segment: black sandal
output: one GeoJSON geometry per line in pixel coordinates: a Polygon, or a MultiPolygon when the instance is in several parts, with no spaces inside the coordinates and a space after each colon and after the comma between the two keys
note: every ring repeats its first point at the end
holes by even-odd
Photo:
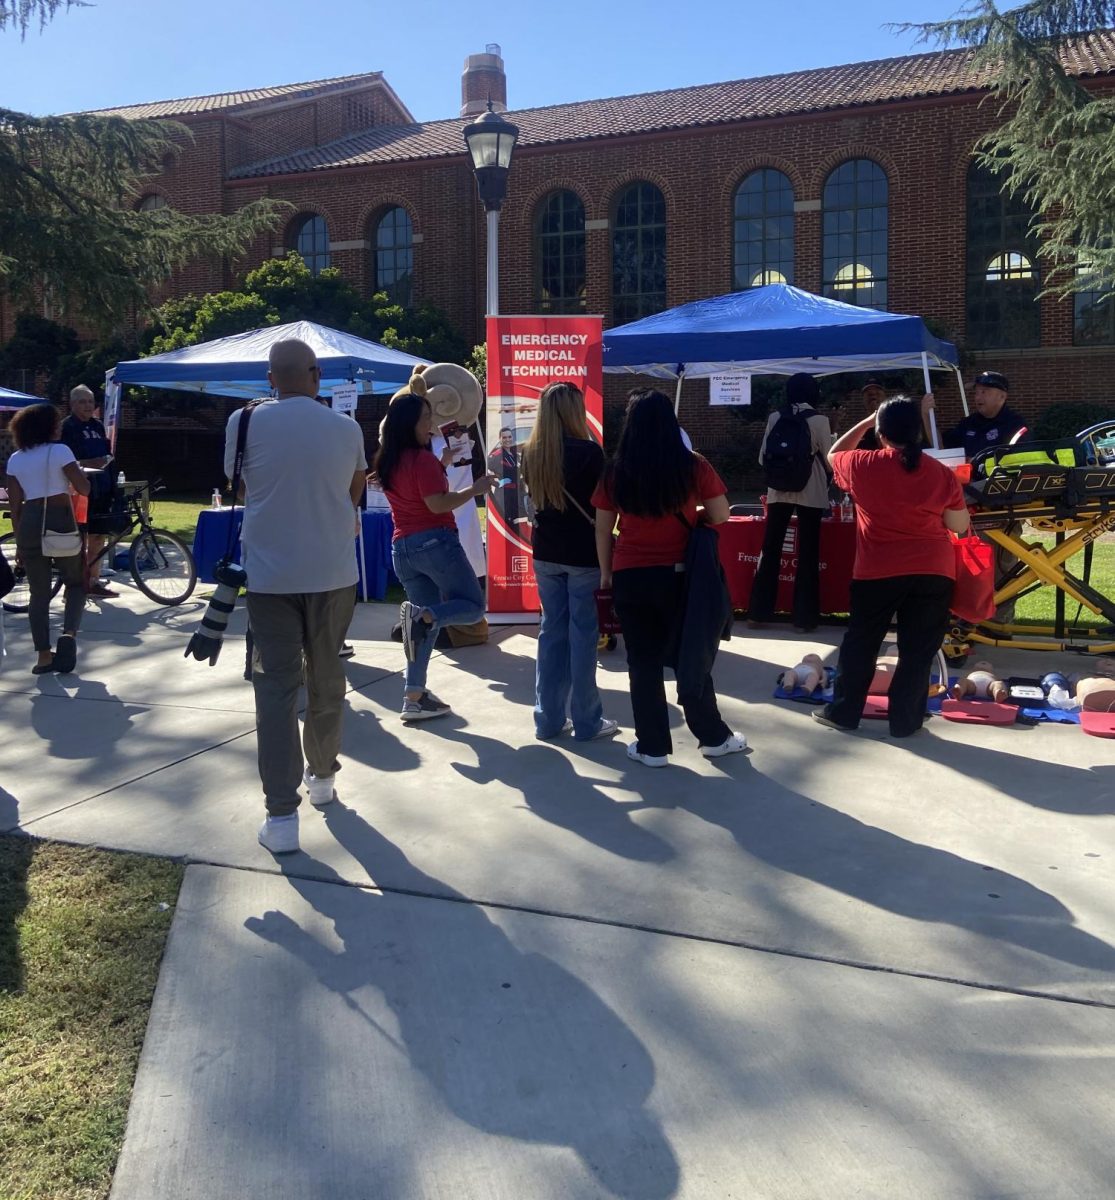
{"type": "Polygon", "coordinates": [[[31,670],[32,675],[39,675],[53,672],[57,670],[55,656],[52,656],[51,660],[47,663],[34,666],[31,670]]]}

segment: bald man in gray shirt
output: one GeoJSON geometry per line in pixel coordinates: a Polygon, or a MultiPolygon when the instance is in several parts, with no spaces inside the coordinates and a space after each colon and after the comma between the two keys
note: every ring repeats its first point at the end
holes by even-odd
{"type": "MultiPolygon", "coordinates": [[[[321,374],[312,348],[293,338],[273,345],[269,358],[269,378],[278,398],[257,406],[249,421],[242,470],[246,498],[242,540],[248,595],[247,608],[254,641],[253,674],[257,721],[258,761],[267,814],[259,833],[259,843],[276,855],[298,851],[299,786],[307,786],[311,803],[320,808],[334,801],[346,682],[339,653],[354,610],[357,576],[354,540],[356,505],[364,489],[366,466],[362,432],[356,422],[315,402],[321,374]],[[297,710],[304,668],[307,699],[303,738],[299,743],[297,710]]],[[[242,410],[232,414],[226,430],[225,471],[231,477],[242,410]]]]}

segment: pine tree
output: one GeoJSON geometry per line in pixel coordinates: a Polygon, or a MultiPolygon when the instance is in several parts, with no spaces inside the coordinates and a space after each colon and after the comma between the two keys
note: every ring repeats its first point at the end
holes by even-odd
{"type": "MultiPolygon", "coordinates": [[[[40,291],[71,318],[105,331],[148,309],[148,293],[189,262],[200,257],[239,256],[262,233],[272,229],[289,205],[271,200],[254,201],[230,215],[189,216],[166,207],[153,211],[135,211],[145,181],[162,173],[168,156],[177,156],[192,136],[185,126],[170,122],[87,115],[39,118],[0,107],[0,284],[17,303],[26,302],[40,291]]],[[[67,0],[0,0],[0,30],[11,24],[24,32],[34,14],[44,24],[67,0]]]]}
{"type": "Polygon", "coordinates": [[[1043,241],[1039,252],[1050,266],[1045,293],[1057,295],[1115,287],[1115,100],[1095,96],[1065,70],[1074,44],[1086,43],[1088,35],[1115,25],[1115,0],[1038,0],[1001,12],[992,0],[978,0],[960,15],[947,21],[895,27],[918,32],[922,41],[939,46],[967,46],[973,49],[973,67],[986,69],[993,79],[992,92],[1005,122],[980,142],[978,160],[1001,177],[1007,192],[1021,194],[1037,215],[1035,228],[1043,241]]]}

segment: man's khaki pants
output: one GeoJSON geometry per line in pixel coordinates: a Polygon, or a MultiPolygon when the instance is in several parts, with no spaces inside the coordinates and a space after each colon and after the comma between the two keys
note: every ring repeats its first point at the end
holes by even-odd
{"type": "Polygon", "coordinates": [[[356,588],[352,586],[325,592],[292,594],[247,593],[247,609],[254,642],[252,673],[257,719],[258,763],[268,813],[277,817],[295,812],[301,801],[303,756],[298,734],[298,698],[304,675],[307,697],[304,725],[305,762],[312,774],[321,778],[333,775],[340,765],[337,759],[340,747],[346,679],[339,653],[354,611],[356,588]]]}

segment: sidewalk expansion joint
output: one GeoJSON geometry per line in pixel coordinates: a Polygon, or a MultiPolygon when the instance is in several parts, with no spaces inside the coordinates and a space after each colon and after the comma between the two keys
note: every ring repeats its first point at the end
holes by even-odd
{"type": "Polygon", "coordinates": [[[1115,1002],[928,972],[749,941],[688,932],[681,930],[502,901],[488,900],[401,887],[344,880],[325,880],[310,874],[201,859],[185,855],[174,859],[188,866],[197,865],[300,880],[311,883],[444,902],[604,927],[830,965],[860,971],[882,974],[1031,999],[1102,1009],[1115,1010],[1115,1002]]]}

